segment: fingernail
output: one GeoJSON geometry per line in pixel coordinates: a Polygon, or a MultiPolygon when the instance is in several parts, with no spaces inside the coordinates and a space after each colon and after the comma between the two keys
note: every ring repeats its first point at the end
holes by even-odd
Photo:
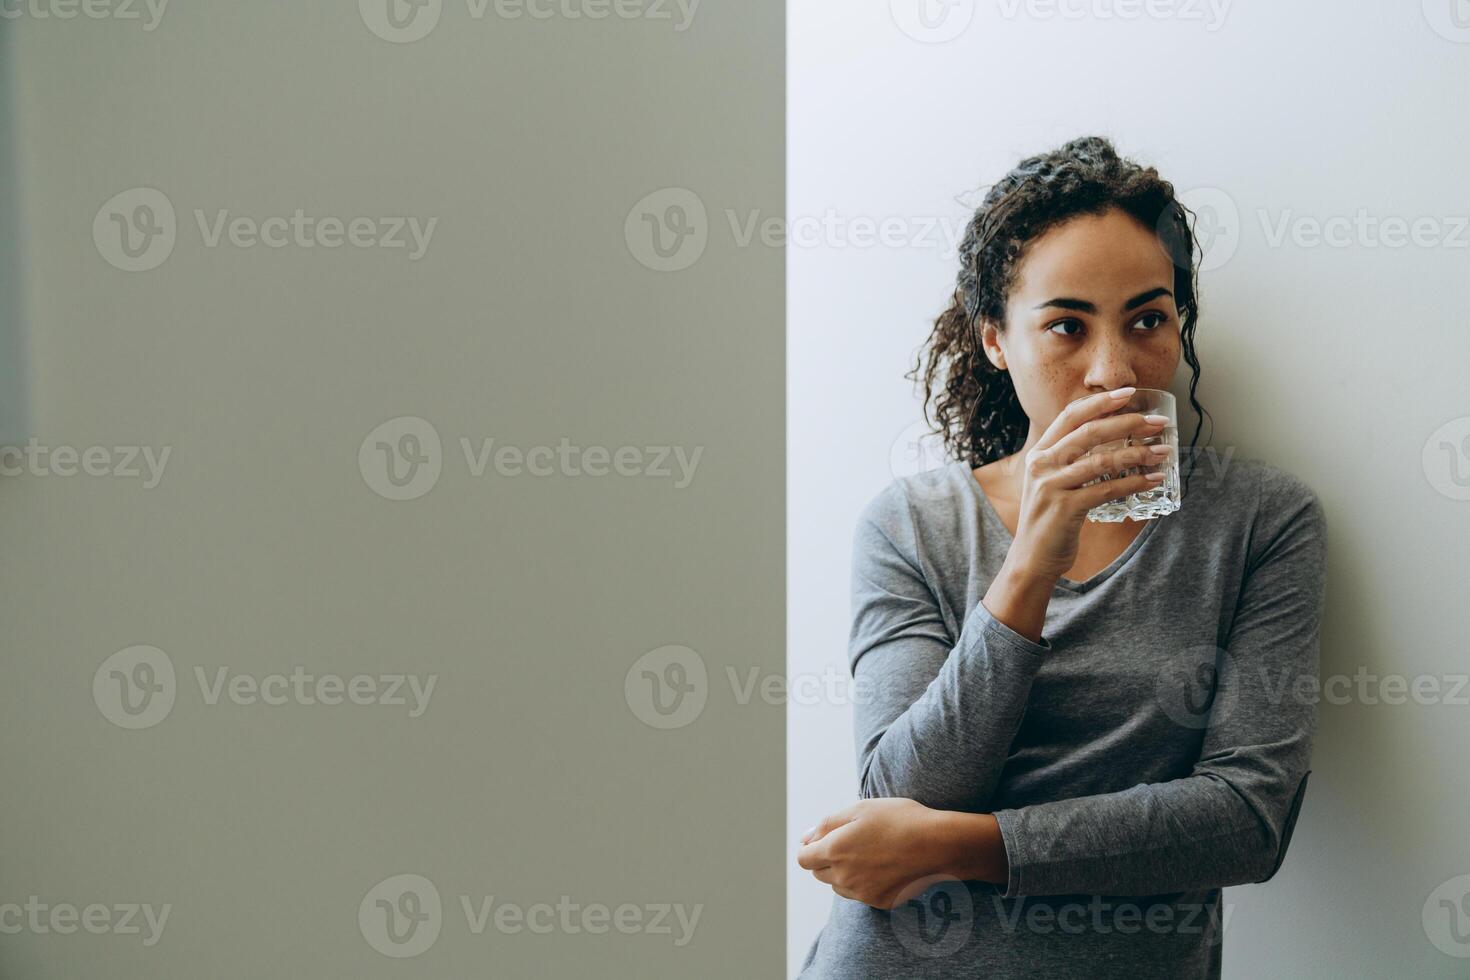
{"type": "Polygon", "coordinates": [[[1110,397],[1116,399],[1122,399],[1130,396],[1135,392],[1136,388],[1131,386],[1114,390],[1110,393],[1110,397]]]}
{"type": "Polygon", "coordinates": [[[1161,425],[1165,424],[1169,421],[1169,417],[1158,414],[1152,414],[1145,416],[1145,421],[1154,425],[1161,425]]]}
{"type": "Polygon", "coordinates": [[[816,827],[814,826],[803,832],[801,839],[802,843],[807,843],[812,836],[816,831],[816,827]]]}

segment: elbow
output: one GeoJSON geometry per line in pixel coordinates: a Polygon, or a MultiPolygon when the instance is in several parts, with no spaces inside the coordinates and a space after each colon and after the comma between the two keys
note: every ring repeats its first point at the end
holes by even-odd
{"type": "Polygon", "coordinates": [[[875,765],[876,753],[870,752],[861,762],[859,774],[859,798],[864,800],[889,796],[880,777],[879,766],[875,765]]]}
{"type": "Polygon", "coordinates": [[[912,800],[932,810],[968,812],[976,813],[989,812],[988,795],[982,798],[973,794],[959,795],[921,780],[910,780],[886,778],[880,767],[870,767],[863,772],[859,782],[859,798],[864,800],[882,798],[902,798],[912,800]]]}
{"type": "Polygon", "coordinates": [[[1310,769],[1301,776],[1280,824],[1280,833],[1268,835],[1268,845],[1264,850],[1250,883],[1263,883],[1270,880],[1277,873],[1284,862],[1305,793],[1310,769]]]}
{"type": "Polygon", "coordinates": [[[862,756],[859,767],[859,798],[865,799],[900,797],[917,799],[920,788],[914,771],[903,766],[894,765],[886,761],[883,753],[879,751],[879,742],[875,740],[874,745],[862,756]]]}

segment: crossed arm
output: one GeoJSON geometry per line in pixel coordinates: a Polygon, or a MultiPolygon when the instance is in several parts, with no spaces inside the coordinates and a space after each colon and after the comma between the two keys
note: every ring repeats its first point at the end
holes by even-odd
{"type": "MultiPolygon", "coordinates": [[[[1226,649],[1217,659],[1214,706],[1207,720],[1199,757],[1188,776],[1113,792],[989,812],[991,798],[1022,718],[1036,672],[1052,650],[1046,638],[1021,636],[980,602],[970,611],[957,642],[951,642],[931,589],[885,528],[865,514],[854,542],[852,665],[865,693],[855,711],[862,799],[905,798],[939,813],[923,819],[924,850],[913,871],[1004,884],[1003,896],[1064,894],[1148,895],[1266,881],[1284,857],[1305,787],[1315,718],[1315,700],[1298,696],[1297,679],[1317,677],[1325,529],[1320,503],[1307,494],[1274,515],[1268,539],[1256,540],[1226,649]]],[[[802,867],[821,868],[823,836],[803,849],[802,867]]],[[[872,828],[901,815],[892,806],[870,817],[872,828]]]]}

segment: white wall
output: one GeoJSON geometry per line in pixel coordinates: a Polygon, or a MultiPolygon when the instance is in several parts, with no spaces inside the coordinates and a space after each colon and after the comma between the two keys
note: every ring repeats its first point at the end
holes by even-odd
{"type": "MultiPolygon", "coordinates": [[[[1066,6],[952,0],[946,27],[964,30],[939,44],[904,33],[918,1],[793,0],[789,11],[788,248],[788,668],[792,678],[844,675],[850,533],[861,505],[889,480],[920,409],[904,373],[953,286],[953,241],[982,189],[1022,157],[1090,132],[1111,136],[1122,153],[1156,165],[1196,205],[1215,208],[1220,230],[1201,277],[1200,400],[1215,418],[1214,446],[1284,466],[1318,490],[1330,520],[1330,564],[1321,674],[1355,677],[1347,704],[1322,703],[1313,777],[1286,865],[1268,885],[1227,889],[1226,976],[1463,976],[1470,945],[1453,943],[1438,898],[1470,890],[1470,841],[1463,751],[1470,734],[1470,689],[1453,692],[1466,667],[1465,541],[1470,540],[1470,489],[1454,480],[1470,470],[1470,337],[1463,308],[1470,256],[1464,162],[1470,155],[1470,122],[1450,105],[1470,90],[1470,28],[1458,31],[1444,3],[1153,3],[1163,17],[1109,18],[1117,0],[1079,0],[1066,6]],[[898,218],[902,245],[861,245],[849,222],[898,218]],[[1441,694],[1396,705],[1387,675],[1431,678],[1441,694]],[[1380,238],[1383,220],[1420,221],[1418,242],[1380,238]],[[1333,219],[1334,243],[1312,240],[1312,225],[1333,219]]],[[[828,913],[831,891],[794,863],[797,835],[819,817],[856,799],[851,709],[842,695],[789,705],[789,961],[793,973],[828,913]]],[[[1174,391],[1184,394],[1190,372],[1182,362],[1174,391]]]]}

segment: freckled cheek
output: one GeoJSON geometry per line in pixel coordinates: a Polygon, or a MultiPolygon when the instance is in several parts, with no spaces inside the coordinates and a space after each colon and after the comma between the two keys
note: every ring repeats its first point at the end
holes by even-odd
{"type": "Polygon", "coordinates": [[[1158,342],[1146,346],[1141,353],[1142,363],[1167,373],[1175,367],[1180,360],[1182,348],[1176,335],[1165,338],[1160,338],[1158,342]]]}

